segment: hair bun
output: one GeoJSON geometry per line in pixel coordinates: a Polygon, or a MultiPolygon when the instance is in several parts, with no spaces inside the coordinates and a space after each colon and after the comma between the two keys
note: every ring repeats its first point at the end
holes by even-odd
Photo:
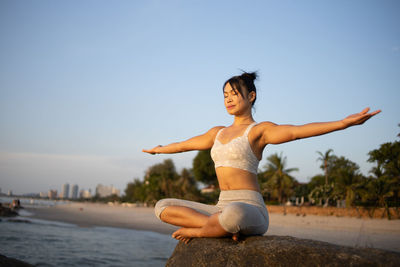
{"type": "Polygon", "coordinates": [[[249,72],[251,73],[243,71],[243,74],[241,75],[244,79],[248,79],[252,81],[252,82],[257,79],[258,75],[257,72],[249,72]]]}

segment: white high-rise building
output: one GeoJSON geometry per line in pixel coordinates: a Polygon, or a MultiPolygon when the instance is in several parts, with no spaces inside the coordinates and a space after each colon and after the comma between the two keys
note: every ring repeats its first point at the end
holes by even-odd
{"type": "Polygon", "coordinates": [[[63,189],[62,191],[61,198],[66,199],[70,198],[69,197],[69,184],[67,183],[63,185],[63,189]]]}
{"type": "Polygon", "coordinates": [[[71,198],[73,199],[77,199],[78,197],[78,184],[77,186],[76,184],[72,186],[71,198]]]}
{"type": "Polygon", "coordinates": [[[79,195],[79,197],[84,199],[88,199],[92,197],[90,188],[89,190],[87,190],[81,189],[79,195]]]}

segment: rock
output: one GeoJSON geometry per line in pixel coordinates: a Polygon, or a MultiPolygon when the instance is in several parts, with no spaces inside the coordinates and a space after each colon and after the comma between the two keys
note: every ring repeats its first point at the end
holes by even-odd
{"type": "Polygon", "coordinates": [[[1,255],[0,256],[0,267],[11,267],[9,266],[18,267],[32,267],[35,266],[28,263],[15,259],[11,258],[1,255]]]}
{"type": "Polygon", "coordinates": [[[283,266],[399,266],[400,262],[400,253],[377,249],[367,248],[356,248],[336,245],[324,242],[297,238],[286,236],[250,236],[239,242],[235,242],[230,238],[196,238],[192,240],[187,244],[180,241],[169,259],[165,265],[171,267],[206,266],[221,267],[231,266],[283,266]]]}
{"type": "Polygon", "coordinates": [[[18,215],[18,213],[10,208],[2,206],[1,204],[0,207],[0,216],[7,217],[13,217],[18,215]]]}
{"type": "Polygon", "coordinates": [[[22,223],[31,223],[31,221],[23,219],[8,219],[7,222],[22,223]]]}

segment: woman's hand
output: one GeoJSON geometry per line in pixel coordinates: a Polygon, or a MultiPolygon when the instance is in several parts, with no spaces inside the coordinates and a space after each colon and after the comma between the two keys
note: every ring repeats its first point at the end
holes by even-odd
{"type": "Polygon", "coordinates": [[[341,121],[344,124],[345,128],[352,126],[364,124],[363,123],[375,115],[381,112],[381,110],[377,110],[373,112],[369,113],[370,108],[366,108],[359,113],[358,113],[350,115],[341,121]]]}
{"type": "Polygon", "coordinates": [[[145,152],[153,155],[159,153],[160,153],[159,147],[160,148],[163,146],[159,145],[149,150],[143,149],[142,152],[145,152]]]}

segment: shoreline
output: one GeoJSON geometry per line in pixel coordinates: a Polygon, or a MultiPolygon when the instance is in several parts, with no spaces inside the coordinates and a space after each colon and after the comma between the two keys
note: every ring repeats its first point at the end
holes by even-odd
{"type": "Polygon", "coordinates": [[[151,231],[163,234],[170,234],[178,228],[164,223],[158,220],[154,214],[153,208],[145,207],[133,207],[111,206],[100,203],[81,203],[74,202],[66,204],[58,205],[50,207],[46,207],[24,208],[33,215],[25,217],[36,219],[40,219],[52,221],[56,221],[73,224],[82,227],[94,227],[98,226],[107,227],[113,227],[137,230],[151,231]]]}
{"type": "MultiPolygon", "coordinates": [[[[270,235],[291,236],[300,238],[317,240],[345,246],[378,248],[388,250],[400,252],[400,220],[374,219],[314,215],[298,216],[295,214],[282,214],[273,212],[269,214],[270,218],[270,225],[266,235],[270,235]]],[[[159,221],[155,215],[153,207],[130,207],[118,205],[112,205],[96,203],[86,203],[72,202],[67,204],[58,205],[51,207],[45,207],[25,208],[26,211],[33,213],[31,216],[21,216],[35,219],[39,219],[69,223],[82,227],[94,227],[99,226],[151,231],[169,235],[179,228],[159,221]]]]}

